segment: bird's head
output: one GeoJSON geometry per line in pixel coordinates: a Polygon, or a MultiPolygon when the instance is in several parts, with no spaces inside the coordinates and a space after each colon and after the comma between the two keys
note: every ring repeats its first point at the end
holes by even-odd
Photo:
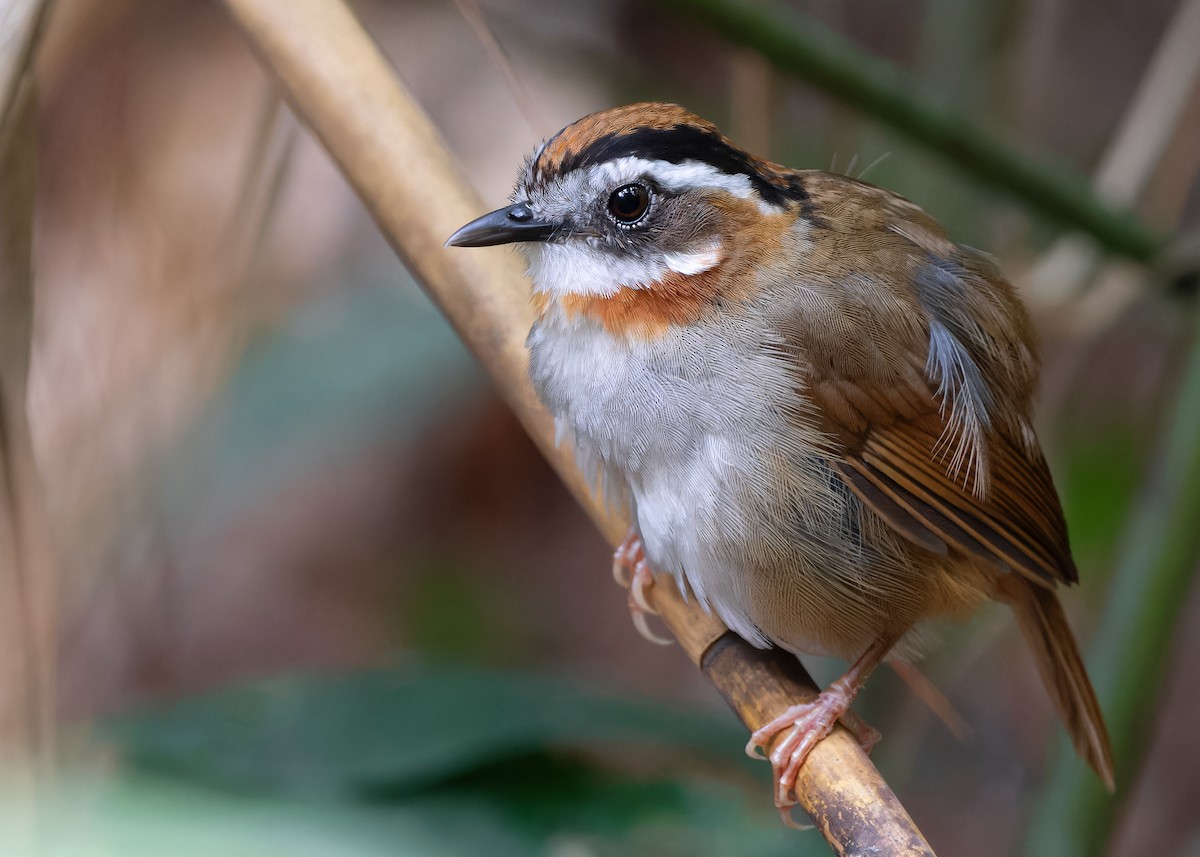
{"type": "Polygon", "coordinates": [[[470,247],[520,242],[526,253],[536,290],[553,295],[611,296],[623,289],[654,289],[658,284],[701,275],[726,263],[747,246],[768,247],[774,242],[760,240],[792,224],[807,198],[800,179],[735,147],[712,124],[673,104],[645,103],[601,111],[574,122],[540,145],[524,164],[509,205],[465,225],[448,240],[447,245],[470,247]]]}

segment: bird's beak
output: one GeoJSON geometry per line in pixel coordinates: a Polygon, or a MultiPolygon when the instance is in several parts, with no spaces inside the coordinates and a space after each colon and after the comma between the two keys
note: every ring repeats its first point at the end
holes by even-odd
{"type": "Polygon", "coordinates": [[[526,203],[521,202],[486,214],[458,229],[446,242],[446,246],[479,247],[518,242],[545,241],[559,228],[558,224],[536,219],[526,203]]]}

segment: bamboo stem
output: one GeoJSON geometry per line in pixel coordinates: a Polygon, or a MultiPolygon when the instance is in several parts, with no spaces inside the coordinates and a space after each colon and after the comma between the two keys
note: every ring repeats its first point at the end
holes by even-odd
{"type": "MultiPolygon", "coordinates": [[[[622,539],[629,524],[592,495],[567,449],[555,447],[553,425],[528,381],[525,337],[533,318],[527,283],[515,255],[507,247],[448,252],[441,244],[456,228],[486,210],[460,174],[434,128],[408,94],[342,0],[224,0],[266,66],[278,77],[289,100],[328,149],[395,249],[491,375],[503,397],[596,524],[614,546],[622,539]]],[[[838,854],[929,855],[933,853],[915,825],[853,738],[840,728],[814,750],[802,772],[798,788],[800,802],[838,854]]],[[[684,601],[668,580],[663,577],[653,591],[657,608],[684,648],[751,729],[792,704],[817,692],[796,659],[755,650],[694,604],[684,601]]]]}

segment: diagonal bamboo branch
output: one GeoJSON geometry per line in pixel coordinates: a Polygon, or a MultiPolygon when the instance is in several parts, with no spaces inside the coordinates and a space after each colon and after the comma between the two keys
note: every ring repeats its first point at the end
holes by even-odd
{"type": "MultiPolygon", "coordinates": [[[[445,250],[441,244],[453,230],[485,210],[464,180],[434,128],[406,92],[342,0],[224,0],[265,65],[279,78],[284,92],[339,165],[394,248],[491,375],[501,393],[571,491],[613,545],[621,540],[629,524],[593,496],[574,464],[570,451],[555,447],[552,421],[540,404],[528,380],[524,338],[532,322],[527,283],[513,251],[503,248],[458,252],[445,250]]],[[[798,800],[839,855],[932,855],[932,851],[897,799],[850,734],[839,728],[812,753],[799,778],[798,800]]],[[[789,705],[815,695],[816,686],[794,658],[755,650],[694,604],[685,602],[663,577],[654,591],[656,607],[687,653],[752,729],[789,705]]]]}

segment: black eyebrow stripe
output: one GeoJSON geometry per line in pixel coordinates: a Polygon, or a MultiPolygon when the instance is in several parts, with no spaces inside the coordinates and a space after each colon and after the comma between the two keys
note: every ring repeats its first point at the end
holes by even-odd
{"type": "Polygon", "coordinates": [[[630,132],[606,134],[566,157],[559,168],[559,175],[623,157],[635,157],[678,164],[685,161],[696,161],[707,164],[728,175],[745,175],[761,198],[769,204],[780,206],[789,200],[808,201],[808,196],[798,176],[789,176],[786,185],[776,184],[763,175],[745,153],[730,144],[717,133],[690,125],[681,124],[668,128],[638,128],[630,132]]]}

